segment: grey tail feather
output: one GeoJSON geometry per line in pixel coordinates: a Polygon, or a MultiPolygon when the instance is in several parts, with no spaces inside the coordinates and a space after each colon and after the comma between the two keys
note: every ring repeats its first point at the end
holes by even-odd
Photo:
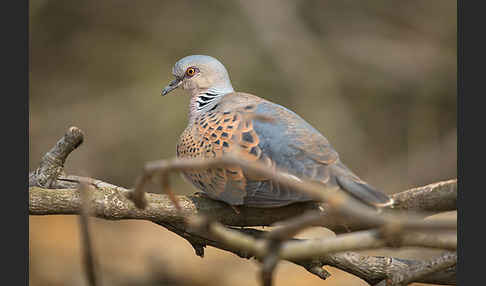
{"type": "Polygon", "coordinates": [[[394,202],[393,199],[369,185],[365,183],[358,182],[348,177],[341,176],[336,178],[338,183],[343,190],[360,200],[369,205],[381,208],[386,207],[392,206],[394,202]]]}

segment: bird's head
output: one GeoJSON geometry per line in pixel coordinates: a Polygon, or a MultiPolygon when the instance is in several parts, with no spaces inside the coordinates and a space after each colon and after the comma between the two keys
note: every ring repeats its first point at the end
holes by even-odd
{"type": "Polygon", "coordinates": [[[166,95],[173,90],[179,87],[189,91],[193,95],[207,92],[220,95],[226,94],[234,91],[230,81],[228,73],[225,67],[216,59],[212,57],[204,55],[190,55],[178,60],[173,67],[172,73],[176,78],[171,82],[161,92],[162,95],[166,95]]]}

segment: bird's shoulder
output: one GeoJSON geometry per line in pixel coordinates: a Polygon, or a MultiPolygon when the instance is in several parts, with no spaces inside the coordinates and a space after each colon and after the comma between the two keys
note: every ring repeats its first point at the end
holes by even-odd
{"type": "MultiPolygon", "coordinates": [[[[232,114],[250,113],[255,116],[246,116],[246,118],[251,118],[250,122],[244,124],[244,132],[251,131],[252,143],[258,142],[257,147],[261,150],[262,154],[272,159],[275,165],[283,167],[287,169],[299,169],[298,174],[308,166],[332,165],[339,161],[339,156],[325,136],[295,112],[281,105],[248,93],[236,92],[228,95],[223,101],[220,110],[232,114]]],[[[238,136],[239,141],[246,138],[251,136],[238,136]]]]}
{"type": "Polygon", "coordinates": [[[222,97],[218,104],[217,108],[215,108],[215,111],[230,112],[238,112],[247,110],[248,113],[253,108],[249,108],[255,106],[265,101],[264,99],[252,94],[243,92],[233,92],[227,94],[222,97]]]}

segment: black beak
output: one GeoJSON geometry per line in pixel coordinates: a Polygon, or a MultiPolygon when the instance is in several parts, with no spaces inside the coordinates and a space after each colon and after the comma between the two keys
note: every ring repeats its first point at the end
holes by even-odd
{"type": "Polygon", "coordinates": [[[173,90],[179,87],[182,82],[182,80],[178,78],[176,78],[176,79],[170,82],[168,86],[167,86],[161,91],[161,95],[164,96],[173,90]]]}

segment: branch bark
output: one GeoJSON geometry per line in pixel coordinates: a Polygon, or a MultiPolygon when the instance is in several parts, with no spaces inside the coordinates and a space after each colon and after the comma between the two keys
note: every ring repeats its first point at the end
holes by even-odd
{"type": "MultiPolygon", "coordinates": [[[[331,212],[329,203],[301,203],[279,208],[266,209],[241,207],[238,214],[228,205],[197,195],[176,197],[180,210],[174,204],[174,199],[166,195],[142,193],[147,208],[138,208],[131,199],[134,191],[95,179],[64,175],[63,165],[68,154],[82,143],[82,132],[73,126],[60,141],[44,156],[38,169],[29,174],[29,213],[33,215],[78,214],[82,211],[83,201],[76,189],[79,182],[83,181],[92,185],[89,196],[90,215],[110,220],[133,219],[149,220],[160,225],[188,240],[201,257],[204,253],[204,246],[210,245],[233,253],[246,258],[254,256],[267,261],[270,275],[279,258],[286,259],[304,267],[310,272],[324,279],[328,277],[328,273],[322,269],[322,265],[331,265],[353,274],[375,285],[382,280],[397,277],[397,273],[406,273],[413,265],[419,274],[405,277],[400,283],[411,281],[455,284],[455,268],[449,256],[448,262],[452,265],[444,264],[438,269],[427,267],[422,261],[383,257],[366,257],[352,252],[334,253],[343,250],[388,246],[395,233],[400,233],[398,245],[416,245],[449,249],[455,249],[457,238],[449,236],[447,238],[420,233],[403,235],[403,227],[418,227],[422,231],[424,227],[451,226],[450,222],[442,223],[421,222],[410,218],[407,224],[399,223],[397,228],[378,229],[355,233],[340,235],[331,240],[313,241],[292,240],[278,245],[272,253],[276,255],[273,262],[265,245],[272,238],[279,237],[284,241],[291,238],[294,234],[303,228],[311,225],[322,225],[338,233],[388,226],[392,222],[398,221],[396,215],[384,215],[380,221],[372,212],[357,220],[357,212],[341,213],[337,217],[335,212],[331,212]],[[266,226],[283,221],[298,221],[294,225],[286,224],[281,234],[250,229],[228,230],[225,226],[266,226]],[[202,216],[215,223],[206,228],[198,228],[187,224],[187,217],[202,216]],[[215,234],[214,225],[220,228],[220,235],[215,234]],[[229,240],[225,240],[224,235],[237,235],[229,240]],[[305,217],[311,211],[315,216],[305,217]],[[429,271],[421,272],[426,267],[429,271]]],[[[456,209],[457,179],[451,180],[412,189],[392,196],[399,210],[427,211],[429,214],[456,209]]],[[[267,277],[267,283],[271,281],[271,277],[267,277]]]]}
{"type": "MultiPolygon", "coordinates": [[[[277,222],[293,218],[309,211],[315,211],[321,213],[320,224],[338,233],[360,230],[367,227],[359,224],[347,217],[326,216],[326,203],[301,203],[273,209],[240,207],[240,214],[235,213],[233,209],[225,204],[199,195],[181,196],[175,196],[182,208],[179,213],[169,197],[165,195],[150,193],[146,194],[147,208],[139,209],[128,197],[131,190],[97,181],[96,191],[91,193],[91,206],[94,210],[94,216],[110,220],[129,219],[139,219],[148,220],[158,223],[162,222],[171,223],[184,223],[185,217],[193,215],[202,215],[215,219],[225,225],[234,226],[269,226],[277,222]]],[[[78,214],[81,207],[81,200],[78,195],[76,189],[49,189],[32,186],[29,190],[29,213],[33,215],[78,214]]],[[[447,191],[458,188],[450,185],[457,185],[456,180],[444,181],[440,186],[449,185],[447,191]]],[[[410,198],[417,201],[423,201],[428,198],[417,195],[410,198]]],[[[430,189],[430,184],[414,190],[430,189]]],[[[436,191],[441,193],[443,187],[436,191]]],[[[400,192],[392,197],[400,196],[400,192]]]]}

